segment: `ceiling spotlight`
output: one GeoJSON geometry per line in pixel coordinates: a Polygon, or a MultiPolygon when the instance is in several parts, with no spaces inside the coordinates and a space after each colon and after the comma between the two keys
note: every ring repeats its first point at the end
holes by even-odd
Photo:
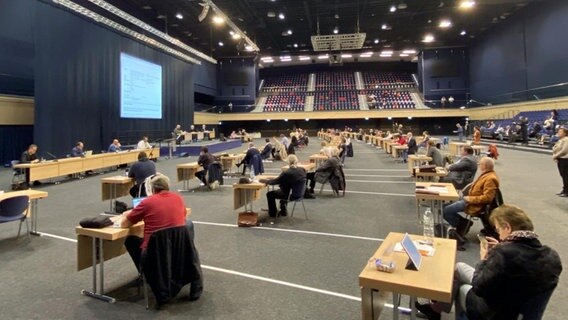
{"type": "Polygon", "coordinates": [[[276,15],[274,11],[268,11],[267,13],[267,17],[272,18],[276,17],[276,15]]]}
{"type": "Polygon", "coordinates": [[[461,2],[459,6],[462,9],[470,9],[474,7],[475,5],[475,1],[469,0],[465,0],[461,2]]]}
{"type": "Polygon", "coordinates": [[[298,44],[296,43],[294,43],[293,46],[294,48],[298,48],[298,44]]]}
{"type": "Polygon", "coordinates": [[[216,24],[220,24],[224,23],[225,19],[224,21],[224,18],[218,16],[214,16],[213,18],[213,22],[216,24]]]}
{"type": "Polygon", "coordinates": [[[397,9],[394,5],[390,7],[389,11],[392,13],[396,12],[397,9]]]}
{"type": "Polygon", "coordinates": [[[408,57],[409,55],[410,54],[400,53],[399,56],[402,57],[408,57]]]}
{"type": "Polygon", "coordinates": [[[406,54],[415,54],[416,52],[417,51],[413,49],[409,49],[407,50],[403,50],[403,53],[406,54]]]}
{"type": "Polygon", "coordinates": [[[462,30],[460,33],[461,36],[464,36],[468,33],[464,30],[462,30]]]}
{"type": "Polygon", "coordinates": [[[175,16],[176,18],[181,20],[182,18],[183,20],[183,15],[181,13],[177,13],[175,16]]]}
{"type": "Polygon", "coordinates": [[[335,34],[338,34],[339,31],[337,27],[336,26],[333,30],[334,35],[335,34]]]}
{"type": "Polygon", "coordinates": [[[341,17],[337,14],[335,14],[334,17],[335,19],[339,19],[341,17]]]}
{"type": "Polygon", "coordinates": [[[402,10],[407,8],[408,7],[406,3],[401,3],[399,4],[398,5],[398,9],[402,10]]]}
{"type": "Polygon", "coordinates": [[[293,33],[291,29],[288,29],[287,32],[288,35],[292,35],[293,33]]]}
{"type": "Polygon", "coordinates": [[[365,117],[365,120],[369,120],[369,117],[365,117]]]}
{"type": "Polygon", "coordinates": [[[439,27],[442,28],[448,28],[452,26],[452,24],[450,20],[443,20],[439,23],[439,27]]]}
{"type": "Polygon", "coordinates": [[[385,30],[389,27],[385,24],[383,24],[381,27],[382,30],[385,30]]]}
{"type": "Polygon", "coordinates": [[[253,50],[252,46],[248,45],[246,45],[245,48],[246,51],[253,51],[253,50]]]}
{"type": "Polygon", "coordinates": [[[278,16],[278,17],[280,20],[284,20],[285,19],[285,15],[283,13],[279,13],[278,16]]]}
{"type": "Polygon", "coordinates": [[[352,54],[343,54],[342,53],[341,58],[352,58],[352,54]]]}
{"type": "Polygon", "coordinates": [[[288,122],[288,119],[284,119],[285,122],[288,122]]]}
{"type": "Polygon", "coordinates": [[[222,47],[223,45],[224,47],[224,43],[223,42],[219,42],[218,45],[222,47]]]}
{"type": "Polygon", "coordinates": [[[241,38],[241,35],[237,33],[233,33],[232,36],[233,39],[237,40],[241,38]]]}
{"type": "Polygon", "coordinates": [[[412,120],[412,117],[410,116],[407,118],[410,120],[412,120]]]}
{"type": "Polygon", "coordinates": [[[374,42],[376,44],[380,43],[379,42],[379,39],[375,39],[374,42]]]}
{"type": "Polygon", "coordinates": [[[423,40],[423,42],[428,43],[433,42],[435,39],[433,35],[426,35],[423,40]]]}
{"type": "Polygon", "coordinates": [[[271,122],[271,119],[268,119],[265,121],[270,122],[271,122]]]}
{"type": "Polygon", "coordinates": [[[309,118],[306,118],[305,121],[308,122],[309,120],[309,118]]]}
{"type": "Polygon", "coordinates": [[[388,117],[388,120],[392,120],[392,117],[388,117]]]}

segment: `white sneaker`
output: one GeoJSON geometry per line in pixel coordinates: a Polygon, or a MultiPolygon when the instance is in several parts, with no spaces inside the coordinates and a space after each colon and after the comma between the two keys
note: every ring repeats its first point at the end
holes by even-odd
{"type": "Polygon", "coordinates": [[[219,186],[219,181],[215,180],[217,181],[212,182],[209,187],[210,187],[211,190],[214,190],[218,188],[219,186]]]}

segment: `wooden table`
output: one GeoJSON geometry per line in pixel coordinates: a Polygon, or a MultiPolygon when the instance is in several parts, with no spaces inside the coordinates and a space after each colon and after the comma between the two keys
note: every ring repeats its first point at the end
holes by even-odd
{"type": "MultiPolygon", "coordinates": [[[[316,167],[315,163],[299,163],[298,162],[297,167],[304,168],[305,171],[308,172],[309,172],[315,169],[316,167]]],[[[281,167],[282,171],[289,169],[289,165],[288,165],[281,167]]]]}
{"type": "Polygon", "coordinates": [[[460,156],[461,152],[461,148],[462,148],[468,144],[464,142],[450,142],[449,145],[450,154],[454,155],[455,156],[460,156]]]}
{"type": "Polygon", "coordinates": [[[434,172],[420,172],[418,169],[415,173],[416,180],[418,180],[418,178],[423,178],[425,182],[434,182],[434,177],[438,177],[438,178],[447,176],[449,174],[447,170],[443,167],[436,167],[436,171],[434,172]]]}
{"type": "Polygon", "coordinates": [[[324,161],[328,159],[329,158],[325,155],[319,154],[314,154],[309,157],[310,163],[314,163],[316,168],[320,166],[324,161]]]}
{"type": "Polygon", "coordinates": [[[196,173],[203,170],[203,166],[202,168],[197,162],[191,162],[189,163],[179,164],[176,166],[177,172],[177,179],[178,183],[183,181],[183,190],[187,191],[189,186],[189,181],[195,178],[196,178],[196,173]]]}
{"type": "Polygon", "coordinates": [[[42,234],[37,231],[38,203],[38,199],[43,199],[48,197],[48,192],[36,190],[29,189],[17,191],[7,192],[0,194],[0,201],[10,198],[20,196],[28,196],[30,201],[30,209],[28,212],[28,219],[31,214],[31,229],[30,234],[38,236],[42,234]]]}
{"type": "Polygon", "coordinates": [[[471,146],[474,151],[474,153],[476,156],[480,156],[482,154],[482,150],[487,147],[485,147],[481,145],[473,145],[471,146]]]}
{"type": "MultiPolygon", "coordinates": [[[[376,320],[380,315],[383,306],[374,304],[373,294],[377,292],[393,292],[393,319],[398,319],[398,306],[400,299],[400,295],[409,295],[413,301],[418,297],[444,302],[451,302],[451,295],[456,257],[456,240],[434,238],[435,255],[431,257],[422,257],[422,263],[419,271],[407,270],[405,268],[408,258],[405,252],[393,252],[390,257],[397,267],[393,273],[378,272],[374,264],[374,258],[383,258],[394,244],[401,241],[404,234],[391,232],[373,255],[373,262],[366,264],[359,276],[359,285],[361,289],[362,315],[362,320],[376,320]]],[[[416,311],[412,302],[412,313],[411,318],[415,319],[416,311]]],[[[413,240],[422,239],[422,236],[410,235],[413,240]]]]}
{"type": "Polygon", "coordinates": [[[237,210],[244,206],[244,212],[254,212],[253,207],[253,202],[261,198],[261,190],[266,187],[266,184],[258,182],[253,182],[248,184],[241,184],[237,183],[233,184],[233,200],[234,198],[233,206],[233,210],[237,210]]]}
{"type": "Polygon", "coordinates": [[[190,132],[185,132],[184,136],[184,140],[187,141],[194,141],[203,140],[204,136],[204,132],[199,132],[194,131],[190,132]]]}
{"type": "Polygon", "coordinates": [[[66,158],[36,163],[28,163],[15,165],[14,168],[29,169],[29,177],[30,181],[43,180],[79,173],[87,171],[100,169],[132,163],[138,161],[138,156],[139,152],[144,151],[149,154],[149,158],[156,158],[160,156],[160,152],[159,148],[152,148],[154,149],[125,151],[112,153],[95,154],[88,157],[80,157],[66,158]]]}
{"type": "MultiPolygon", "coordinates": [[[[134,235],[142,238],[144,234],[144,222],[142,221],[128,228],[121,228],[109,227],[97,229],[89,228],[85,228],[78,226],[75,229],[77,236],[77,272],[92,266],[92,291],[86,290],[81,290],[81,294],[107,302],[114,303],[116,299],[106,295],[104,289],[104,262],[127,253],[124,243],[127,236],[134,235]],[[99,277],[99,285],[97,291],[97,276],[99,277]],[[98,276],[97,274],[97,262],[99,266],[98,276]]],[[[191,209],[186,207],[186,216],[191,215],[191,209]]],[[[122,217],[120,216],[111,217],[113,221],[122,217]]]]}
{"type": "MultiPolygon", "coordinates": [[[[416,193],[417,207],[418,221],[421,221],[420,209],[419,208],[421,202],[428,202],[429,206],[434,214],[434,217],[437,217],[435,223],[443,223],[443,203],[446,202],[456,201],[460,198],[457,191],[452,183],[416,182],[416,189],[421,188],[432,191],[436,188],[440,188],[446,191],[436,194],[416,193]]],[[[442,238],[446,235],[442,234],[442,238]]]]}
{"type": "Polygon", "coordinates": [[[409,155],[407,159],[409,171],[412,173],[414,172],[414,168],[421,165],[428,164],[430,160],[432,162],[432,158],[425,155],[419,155],[413,154],[415,155],[409,155]]]}
{"type": "Polygon", "coordinates": [[[101,179],[101,187],[102,201],[110,200],[110,209],[109,213],[113,213],[117,211],[113,207],[113,203],[116,198],[128,195],[130,190],[134,184],[134,180],[126,176],[114,176],[101,179]]]}
{"type": "Polygon", "coordinates": [[[400,145],[396,144],[398,145],[392,145],[391,150],[392,148],[392,156],[396,159],[400,158],[402,157],[402,153],[406,150],[408,150],[408,146],[406,145],[400,145]]]}
{"type": "Polygon", "coordinates": [[[233,168],[236,164],[236,163],[240,162],[244,159],[245,155],[246,154],[232,154],[225,156],[221,156],[220,160],[222,164],[223,170],[227,172],[227,173],[231,173],[233,168]]]}

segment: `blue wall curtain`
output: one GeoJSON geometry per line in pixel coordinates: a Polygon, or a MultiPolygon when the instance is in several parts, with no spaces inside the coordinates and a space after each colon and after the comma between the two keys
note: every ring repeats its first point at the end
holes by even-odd
{"type": "Polygon", "coordinates": [[[34,140],[42,150],[62,156],[70,152],[76,141],[84,141],[86,150],[105,150],[115,137],[129,137],[127,143],[133,143],[143,135],[148,135],[151,140],[168,137],[169,133],[177,123],[185,127],[193,123],[194,100],[193,65],[153,49],[55,6],[47,3],[37,2],[34,22],[35,58],[35,117],[34,140]],[[120,56],[121,52],[161,65],[163,74],[163,120],[131,119],[120,119],[120,56]]]}

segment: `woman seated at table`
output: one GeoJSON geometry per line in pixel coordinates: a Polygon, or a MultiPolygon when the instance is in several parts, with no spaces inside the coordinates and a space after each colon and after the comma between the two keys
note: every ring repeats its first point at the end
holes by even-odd
{"type": "MultiPolygon", "coordinates": [[[[511,205],[502,205],[491,213],[490,220],[497,230],[499,234],[500,241],[490,237],[486,237],[487,243],[480,246],[480,261],[475,268],[461,262],[456,264],[452,292],[452,297],[455,302],[455,308],[456,320],[466,315],[469,320],[484,319],[518,319],[522,313],[524,319],[540,319],[542,315],[534,316],[539,310],[543,312],[549,297],[557,286],[562,267],[559,256],[555,250],[541,244],[533,230],[533,223],[525,212],[518,207],[511,205]]],[[[435,302],[428,304],[416,304],[417,309],[426,315],[430,319],[441,319],[441,312],[450,312],[452,304],[448,303],[435,302]]]]}

